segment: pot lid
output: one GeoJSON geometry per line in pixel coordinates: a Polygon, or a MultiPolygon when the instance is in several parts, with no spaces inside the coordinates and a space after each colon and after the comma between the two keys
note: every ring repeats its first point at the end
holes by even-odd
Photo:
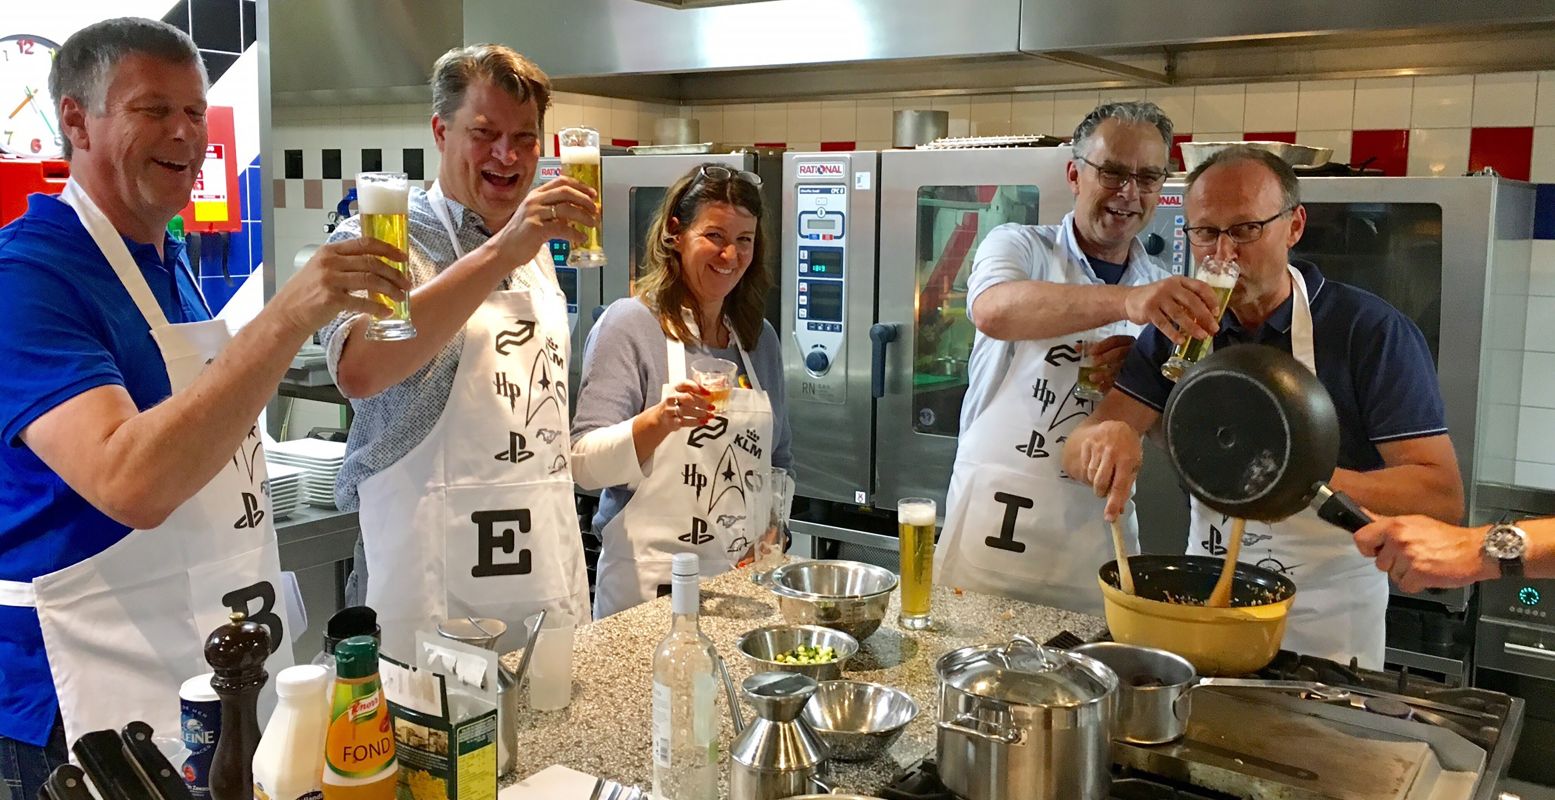
{"type": "Polygon", "coordinates": [[[1028,637],[1018,634],[1005,644],[978,645],[959,649],[941,657],[936,668],[941,680],[952,687],[972,695],[1017,704],[1046,707],[1072,707],[1099,700],[1116,689],[1118,681],[1111,669],[1092,658],[1038,645],[1028,637]]]}

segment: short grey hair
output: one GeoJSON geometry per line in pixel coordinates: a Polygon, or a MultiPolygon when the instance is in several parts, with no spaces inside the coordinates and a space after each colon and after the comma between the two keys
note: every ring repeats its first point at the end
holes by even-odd
{"type": "Polygon", "coordinates": [[[550,105],[551,83],[548,75],[529,59],[508,47],[500,44],[476,44],[451,49],[435,62],[430,80],[433,112],[445,121],[451,120],[463,103],[468,88],[473,80],[487,80],[522,103],[532,99],[536,105],[540,124],[543,129],[545,113],[550,105]]]}
{"type": "Polygon", "coordinates": [[[1074,131],[1071,142],[1073,153],[1077,158],[1087,156],[1090,150],[1092,137],[1096,129],[1106,120],[1115,119],[1121,122],[1154,126],[1160,134],[1169,153],[1172,146],[1174,126],[1171,120],[1159,106],[1147,101],[1104,102],[1097,106],[1083,118],[1074,131]]]}
{"type": "Polygon", "coordinates": [[[1240,144],[1217,151],[1196,166],[1188,175],[1186,186],[1189,191],[1196,181],[1205,171],[1214,166],[1245,161],[1252,161],[1262,164],[1278,179],[1283,197],[1284,209],[1292,209],[1301,204],[1298,177],[1290,165],[1282,158],[1266,149],[1240,144]]]}
{"type": "MultiPolygon", "coordinates": [[[[66,97],[73,98],[91,113],[101,114],[105,111],[107,91],[114,66],[127,56],[138,53],[172,63],[198,65],[203,83],[208,84],[208,76],[196,45],[186,33],[164,22],[140,17],[120,17],[97,22],[78,31],[67,39],[57,52],[49,74],[48,85],[57,117],[62,113],[62,104],[66,97]]],[[[63,137],[63,155],[68,159],[72,153],[72,146],[68,138],[63,137]]]]}

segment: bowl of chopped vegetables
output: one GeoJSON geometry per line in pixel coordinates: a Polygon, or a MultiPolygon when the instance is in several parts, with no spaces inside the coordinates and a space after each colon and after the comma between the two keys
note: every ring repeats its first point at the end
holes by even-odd
{"type": "Polygon", "coordinates": [[[857,653],[859,646],[857,640],[847,634],[827,627],[808,625],[775,625],[752,630],[740,638],[736,646],[756,671],[781,671],[802,674],[818,681],[838,679],[847,660],[857,653]]]}

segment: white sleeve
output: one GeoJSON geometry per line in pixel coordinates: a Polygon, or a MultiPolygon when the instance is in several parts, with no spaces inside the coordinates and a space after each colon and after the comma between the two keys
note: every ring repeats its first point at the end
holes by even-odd
{"type": "Polygon", "coordinates": [[[1033,227],[1014,223],[1007,223],[992,230],[976,250],[972,269],[967,282],[967,310],[969,319],[976,324],[973,312],[977,298],[988,288],[1005,282],[1043,278],[1046,271],[1045,249],[1041,247],[1033,227]]]}
{"type": "Polygon", "coordinates": [[[594,490],[614,486],[637,485],[646,475],[637,458],[632,431],[632,417],[618,423],[590,431],[577,438],[572,445],[572,473],[574,481],[585,490],[594,490]]]}

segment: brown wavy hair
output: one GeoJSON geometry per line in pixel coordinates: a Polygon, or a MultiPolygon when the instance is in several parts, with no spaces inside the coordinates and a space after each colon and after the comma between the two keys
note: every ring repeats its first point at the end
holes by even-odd
{"type": "Polygon", "coordinates": [[[696,319],[695,300],[684,279],[680,256],[674,247],[674,231],[670,231],[670,220],[678,220],[681,231],[685,231],[708,204],[723,203],[750,212],[757,220],[751,262],[735,287],[724,300],[722,314],[730,320],[739,344],[747,350],[755,347],[762,332],[766,295],[772,284],[765,258],[767,244],[766,225],[760,189],[736,174],[721,180],[701,176],[703,166],[725,166],[711,162],[695,167],[672,186],[654,216],[647,234],[643,274],[635,283],[635,294],[654,311],[665,334],[682,342],[698,345],[702,343],[685,321],[684,311],[690,310],[696,319]]]}

